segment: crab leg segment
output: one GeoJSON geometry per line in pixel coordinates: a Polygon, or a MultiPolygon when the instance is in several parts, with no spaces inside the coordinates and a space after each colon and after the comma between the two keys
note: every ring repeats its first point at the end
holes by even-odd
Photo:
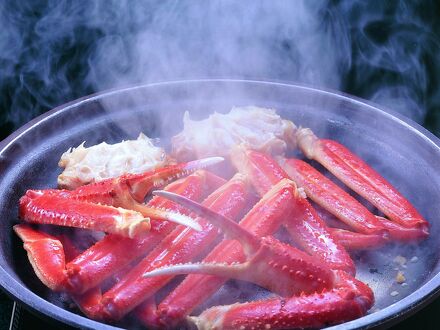
{"type": "Polygon", "coordinates": [[[179,164],[173,165],[139,174],[126,174],[116,178],[112,178],[88,185],[82,186],[70,192],[66,191],[74,198],[87,201],[131,209],[143,202],[148,193],[154,188],[163,186],[169,182],[196,171],[221,162],[224,159],[220,157],[212,157],[179,164]]]}
{"type": "Polygon", "coordinates": [[[318,161],[340,180],[357,193],[362,196],[384,213],[393,221],[398,223],[406,227],[412,227],[417,228],[428,233],[429,224],[405,198],[388,182],[362,160],[342,145],[332,140],[318,139],[310,129],[304,128],[297,131],[298,146],[308,158],[318,161]]]}
{"type": "Polygon", "coordinates": [[[332,228],[331,230],[332,234],[346,249],[351,250],[357,250],[376,249],[381,247],[390,241],[382,235],[378,234],[363,234],[337,228],[332,228]]]}
{"type": "MultiPolygon", "coordinates": [[[[55,291],[60,291],[64,290],[66,285],[65,268],[65,263],[71,260],[74,256],[78,254],[78,250],[73,245],[71,241],[65,236],[59,238],[36,230],[25,224],[14,225],[14,230],[24,243],[24,248],[28,253],[28,257],[34,270],[38,277],[46,286],[55,291]]],[[[102,314],[100,308],[101,290],[97,287],[86,293],[85,295],[79,296],[74,295],[73,299],[85,314],[96,319],[102,314]]]]}
{"type": "Polygon", "coordinates": [[[65,256],[63,247],[60,240],[51,235],[41,232],[35,230],[30,226],[23,224],[18,224],[13,227],[16,234],[21,238],[24,243],[24,247],[28,254],[28,257],[35,272],[38,277],[46,286],[55,291],[59,291],[64,288],[66,279],[64,275],[65,263],[65,256]]]}
{"type": "MultiPolygon", "coordinates": [[[[214,227],[203,219],[198,219],[204,230],[200,232],[195,232],[189,229],[180,226],[175,228],[157,247],[123,278],[120,282],[103,295],[103,304],[105,309],[106,317],[110,319],[119,319],[153,294],[174,277],[172,276],[166,276],[146,279],[142,277],[143,273],[154,268],[177,263],[190,261],[204,251],[216,238],[218,234],[214,227]]],[[[246,186],[242,175],[238,174],[223,186],[211,194],[203,203],[207,207],[220,213],[228,216],[235,217],[239,215],[246,204],[246,186]]]]}
{"type": "Polygon", "coordinates": [[[48,224],[53,224],[97,230],[129,237],[131,238],[145,235],[150,229],[149,219],[146,219],[138,212],[110,206],[90,203],[63,198],[50,194],[46,194],[42,191],[29,191],[20,200],[20,217],[26,221],[31,223],[48,224]]]}
{"type": "MultiPolygon", "coordinates": [[[[344,270],[352,274],[355,274],[355,266],[349,255],[342,245],[338,243],[331,234],[327,226],[307,200],[306,198],[299,198],[295,200],[295,206],[291,217],[285,216],[284,224],[295,243],[299,245],[308,253],[316,257],[321,258],[323,262],[330,264],[331,268],[344,270]]],[[[288,174],[283,170],[277,162],[268,155],[244,148],[236,148],[232,156],[232,161],[239,171],[247,175],[250,179],[257,192],[262,192],[266,191],[280,180],[280,178],[289,178],[288,174]]],[[[304,194],[302,188],[299,190],[304,194]]]]}
{"type": "Polygon", "coordinates": [[[309,198],[358,232],[366,234],[374,234],[387,232],[383,226],[371,212],[350,195],[307,163],[298,159],[281,159],[280,164],[289,175],[300,187],[304,188],[306,194],[309,198]]]}
{"type": "Polygon", "coordinates": [[[53,224],[98,230],[130,237],[131,238],[143,235],[150,229],[149,217],[186,225],[196,230],[201,230],[200,226],[190,218],[164,209],[155,209],[142,204],[147,193],[154,187],[159,186],[171,179],[178,177],[187,173],[222,161],[222,157],[214,157],[166,167],[162,169],[140,174],[130,174],[81,187],[73,191],[41,190],[30,190],[20,199],[20,216],[28,222],[48,224],[53,224]],[[106,205],[99,205],[94,203],[101,203],[106,205]]]}
{"type": "Polygon", "coordinates": [[[371,289],[363,283],[340,272],[339,277],[339,282],[335,288],[331,290],[307,295],[294,296],[289,298],[275,298],[247,303],[213,307],[205,311],[199,317],[191,317],[199,329],[276,329],[299,328],[320,328],[328,325],[345,322],[363,316],[374,303],[374,298],[371,289]]]}

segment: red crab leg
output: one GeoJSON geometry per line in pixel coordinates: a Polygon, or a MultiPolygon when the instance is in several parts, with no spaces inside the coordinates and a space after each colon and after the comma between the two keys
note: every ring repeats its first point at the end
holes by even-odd
{"type": "Polygon", "coordinates": [[[51,235],[37,231],[28,225],[22,224],[18,224],[13,227],[14,230],[24,243],[24,248],[27,252],[31,264],[37,276],[46,286],[55,291],[59,291],[64,288],[66,279],[64,274],[65,264],[65,256],[63,246],[59,239],[51,235]]]}
{"type": "MultiPolygon", "coordinates": [[[[278,229],[285,217],[289,217],[296,205],[298,200],[303,198],[298,193],[296,186],[293,182],[287,179],[283,179],[278,184],[274,185],[240,222],[240,226],[260,237],[272,234],[278,229]]],[[[181,320],[197,306],[207,299],[219,289],[225,282],[226,278],[209,275],[205,275],[191,274],[184,279],[182,283],[165,298],[158,307],[158,314],[164,324],[169,324],[174,325],[181,320]]],[[[222,263],[245,262],[245,257],[242,247],[239,242],[235,241],[224,240],[213,249],[203,261],[205,263],[222,263]]]]}
{"type": "Polygon", "coordinates": [[[201,169],[221,162],[224,159],[220,157],[210,157],[176,165],[172,165],[151,171],[139,174],[129,174],[123,175],[117,178],[113,178],[80,187],[70,192],[64,191],[77,199],[98,203],[131,209],[135,209],[139,204],[143,202],[148,193],[154,188],[163,186],[167,183],[201,169]]]}
{"type": "MultiPolygon", "coordinates": [[[[271,158],[265,154],[238,147],[232,153],[231,159],[240,172],[247,175],[257,191],[261,194],[267,193],[253,208],[240,223],[244,227],[258,236],[265,236],[274,233],[278,228],[280,222],[289,219],[292,224],[287,227],[299,243],[305,241],[310,244],[305,244],[309,253],[318,253],[324,261],[340,267],[354,273],[354,264],[345,250],[331,235],[327,227],[313,210],[308,202],[300,196],[293,182],[287,181],[288,176],[280,166],[271,158]],[[302,209],[303,214],[299,211],[293,215],[294,208],[302,209]],[[305,214],[308,218],[309,224],[303,219],[305,214]],[[275,186],[281,179],[283,184],[279,183],[275,186]]],[[[183,282],[162,301],[158,308],[159,317],[167,324],[175,324],[181,320],[197,306],[218,290],[226,279],[213,276],[191,274],[186,277],[183,282]]],[[[244,261],[244,257],[241,246],[237,242],[223,241],[204,260],[204,262],[224,262],[228,263],[244,261]]]]}
{"type": "Polygon", "coordinates": [[[346,248],[350,250],[359,250],[379,248],[392,240],[404,242],[418,240],[426,238],[426,233],[418,228],[408,228],[384,218],[376,216],[377,218],[389,232],[389,239],[379,234],[362,234],[349,231],[348,230],[332,228],[331,231],[334,237],[346,248]]]}
{"type": "Polygon", "coordinates": [[[47,224],[53,224],[98,230],[130,237],[131,238],[143,235],[150,229],[150,217],[186,225],[198,230],[200,226],[188,217],[174,213],[169,210],[155,209],[142,204],[147,193],[154,187],[161,186],[168,181],[196,170],[222,161],[222,157],[213,157],[171,166],[139,174],[128,174],[81,187],[73,191],[61,191],[51,190],[29,191],[20,199],[20,217],[29,222],[47,224]],[[97,205],[96,203],[104,204],[106,205],[97,205]]]}
{"type": "MultiPolygon", "coordinates": [[[[25,224],[19,224],[14,226],[14,230],[19,237],[23,240],[25,249],[28,253],[28,257],[35,272],[38,277],[46,286],[55,291],[64,291],[66,279],[64,271],[66,261],[69,261],[73,255],[78,253],[71,242],[64,237],[63,241],[51,235],[36,230],[25,224]]],[[[78,305],[89,317],[96,317],[101,314],[99,307],[99,302],[101,298],[100,288],[96,287],[82,297],[72,297],[78,305]]]]}
{"type": "Polygon", "coordinates": [[[353,261],[340,242],[333,237],[330,230],[307,200],[304,198],[297,203],[291,218],[283,223],[293,241],[305,251],[311,255],[320,259],[327,264],[333,269],[338,269],[343,270],[353,275],[355,274],[355,266],[353,261]]]}
{"type": "Polygon", "coordinates": [[[376,249],[381,247],[390,241],[381,234],[363,234],[337,228],[332,228],[331,230],[332,234],[346,249],[351,250],[357,250],[376,249]]]}
{"type": "MultiPolygon", "coordinates": [[[[203,231],[197,232],[181,226],[176,227],[157,247],[134,268],[116,285],[103,295],[103,301],[104,309],[109,319],[119,319],[133,309],[148,297],[153,294],[174,277],[170,276],[160,277],[148,279],[141,277],[145,271],[166,265],[190,261],[202,252],[215,240],[218,235],[217,230],[208,223],[202,219],[198,219],[203,228],[203,231]]],[[[228,216],[235,217],[239,215],[246,204],[246,189],[243,176],[238,173],[234,178],[211,194],[203,203],[205,205],[220,213],[228,216]]]]}
{"type": "Polygon", "coordinates": [[[144,218],[139,212],[103,205],[88,203],[71,199],[61,198],[55,195],[34,191],[29,191],[20,200],[20,217],[26,221],[31,223],[48,224],[54,224],[73,227],[92,229],[121,235],[129,237],[135,237],[145,235],[150,229],[149,220],[144,218]]]}
{"type": "Polygon", "coordinates": [[[385,218],[378,216],[376,217],[388,231],[389,235],[392,240],[404,242],[418,240],[425,239],[429,233],[427,230],[416,227],[407,227],[395,222],[393,222],[385,218]]]}
{"type": "MultiPolygon", "coordinates": [[[[354,263],[345,249],[332,236],[327,226],[307,200],[303,198],[296,201],[296,208],[292,217],[285,217],[285,226],[295,243],[301,246],[307,253],[320,258],[334,269],[339,269],[355,274],[355,268],[354,263]]],[[[264,192],[279,181],[281,177],[289,178],[288,174],[280,167],[278,163],[269,156],[265,154],[242,148],[236,148],[232,156],[232,161],[239,171],[249,176],[257,192],[264,192]]]]}
{"type": "MultiPolygon", "coordinates": [[[[274,307],[271,300],[265,301],[257,311],[247,319],[241,319],[240,314],[236,315],[237,310],[236,305],[231,305],[232,323],[217,324],[218,320],[222,318],[225,313],[229,312],[228,308],[217,307],[209,311],[217,310],[214,324],[209,324],[209,328],[236,328],[241,326],[250,327],[272,326],[276,327],[308,326],[309,321],[318,327],[328,323],[334,323],[344,321],[353,317],[362,316],[372,306],[374,298],[371,291],[367,286],[351,277],[340,271],[334,273],[319,261],[300,251],[271,237],[259,238],[228,219],[194,202],[177,195],[167,192],[157,192],[158,195],[168,198],[189,208],[222,229],[229,237],[238,239],[243,245],[248,260],[244,263],[232,265],[218,264],[193,264],[169,266],[151,271],[143,276],[158,276],[171,274],[204,273],[250,281],[286,297],[301,293],[305,311],[310,312],[306,304],[317,299],[323,299],[331,313],[321,309],[314,315],[309,315],[305,312],[304,318],[295,319],[292,314],[298,311],[299,305],[295,308],[287,303],[287,311],[290,317],[285,317],[284,312],[285,305],[279,309],[273,309],[273,317],[267,317],[267,310],[262,312],[266,305],[270,308],[274,307]],[[304,294],[314,293],[323,295],[311,299],[304,294]],[[341,307],[350,308],[349,312],[341,310],[334,314],[341,307]],[[343,298],[337,295],[342,288],[344,292],[343,298]],[[337,288],[330,293],[326,290],[337,288]],[[262,317],[265,323],[261,325],[262,317]]],[[[299,298],[287,298],[291,304],[299,298]]],[[[200,319],[196,318],[198,325],[203,324],[200,319]]],[[[251,308],[256,306],[250,303],[251,308]]]]}
{"type": "Polygon", "coordinates": [[[418,228],[428,234],[429,224],[405,198],[387,181],[362,160],[342,145],[332,140],[318,139],[310,129],[298,129],[297,134],[298,146],[308,158],[318,161],[340,180],[357,193],[362,196],[384,213],[393,221],[398,223],[406,227],[413,227],[418,228]]]}
{"type": "MultiPolygon", "coordinates": [[[[80,255],[71,262],[67,264],[66,271],[71,289],[77,292],[84,292],[89,289],[98,285],[105,279],[132,261],[153,249],[175,226],[175,224],[167,221],[156,221],[153,219],[151,223],[152,227],[147,237],[136,239],[123,238],[117,235],[108,235],[80,255]]],[[[204,191],[204,172],[196,172],[196,173],[168,185],[166,189],[192,199],[199,200],[203,197],[204,191]]],[[[183,213],[183,208],[171,202],[159,197],[154,197],[148,204],[149,206],[162,207],[183,213]]]]}
{"type": "Polygon", "coordinates": [[[309,198],[358,232],[369,234],[383,233],[386,231],[383,226],[370,211],[350,195],[307,163],[298,159],[280,159],[280,164],[289,175],[300,187],[304,188],[306,194],[309,198]]]}
{"type": "Polygon", "coordinates": [[[239,304],[239,303],[227,306],[216,306],[204,311],[199,317],[191,317],[199,329],[258,329],[319,328],[329,325],[349,321],[363,316],[374,303],[374,299],[371,289],[365,284],[353,278],[344,278],[344,274],[340,272],[340,285],[329,291],[286,298],[275,298],[239,304]]]}
{"type": "Polygon", "coordinates": [[[150,296],[150,297],[135,309],[134,312],[135,317],[143,324],[146,325],[156,325],[160,323],[158,323],[157,314],[157,307],[156,302],[154,296],[150,296]]]}

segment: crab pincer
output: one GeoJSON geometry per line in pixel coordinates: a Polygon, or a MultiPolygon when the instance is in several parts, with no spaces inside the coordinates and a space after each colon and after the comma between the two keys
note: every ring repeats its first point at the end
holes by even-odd
{"type": "Polygon", "coordinates": [[[161,169],[139,174],[128,174],[80,187],[72,191],[51,189],[47,190],[28,190],[20,200],[20,217],[28,223],[49,224],[81,228],[102,231],[132,238],[146,235],[151,228],[150,219],[166,220],[187,226],[197,230],[201,230],[200,225],[191,218],[174,211],[146,206],[143,202],[149,192],[155,187],[160,187],[172,180],[223,160],[221,157],[213,157],[175,165],[171,165],[161,169]]]}

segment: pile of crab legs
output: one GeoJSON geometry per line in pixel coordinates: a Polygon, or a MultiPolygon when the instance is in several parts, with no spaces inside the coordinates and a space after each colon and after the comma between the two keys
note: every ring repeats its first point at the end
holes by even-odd
{"type": "Polygon", "coordinates": [[[239,329],[315,328],[348,321],[365,315],[374,303],[374,294],[367,285],[355,278],[355,264],[346,250],[374,248],[392,241],[407,242],[427,238],[429,225],[410,203],[382,177],[354,154],[335,141],[319,139],[308,129],[297,129],[297,144],[307,158],[317,161],[342,182],[385,214],[387,218],[376,216],[345,191],[307,163],[298,159],[272,158],[266,154],[239,146],[231,152],[231,161],[238,172],[228,181],[200,168],[217,162],[220,158],[211,158],[170,166],[143,174],[130,174],[77,188],[71,191],[51,189],[47,190],[29,190],[20,201],[20,216],[25,222],[87,228],[108,232],[104,238],[84,251],[80,251],[67,235],[51,235],[28,224],[18,224],[13,228],[23,242],[34,270],[42,282],[52,290],[68,292],[85,315],[96,320],[117,321],[129,314],[135,316],[147,327],[165,328],[176,326],[187,318],[200,328],[239,329]],[[252,282],[273,292],[274,296],[261,300],[224,306],[213,306],[197,316],[186,317],[211,296],[230,278],[252,282]],[[175,274],[190,274],[160,301],[156,302],[155,294],[174,278],[175,274]],[[321,218],[308,199],[339,219],[345,227],[331,228],[321,218]],[[154,188],[182,175],[188,175],[169,184],[145,205],[144,199],[154,188]],[[273,236],[283,226],[289,235],[291,244],[282,243],[273,236]],[[197,224],[192,223],[185,216],[197,217],[197,224]],[[105,292],[103,282],[113,285],[105,292]],[[195,260],[203,260],[199,263],[187,264],[195,260]],[[252,205],[256,194],[259,200],[252,205]]]}

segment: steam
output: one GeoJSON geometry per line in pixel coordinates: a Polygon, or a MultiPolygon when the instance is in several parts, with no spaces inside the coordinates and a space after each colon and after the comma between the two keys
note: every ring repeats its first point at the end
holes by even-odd
{"type": "MultiPolygon", "coordinates": [[[[339,86],[341,76],[338,70],[338,59],[346,56],[338,56],[337,52],[328,51],[335,40],[329,33],[321,33],[321,22],[320,13],[324,8],[325,2],[318,5],[305,2],[276,2],[265,6],[263,2],[255,5],[235,1],[211,2],[198,6],[174,1],[165,3],[152,12],[144,8],[139,15],[140,25],[135,27],[136,33],[129,37],[128,49],[124,37],[112,35],[103,37],[90,60],[91,71],[89,78],[101,88],[142,82],[203,77],[225,77],[292,80],[300,80],[305,83],[329,86],[339,86]],[[315,65],[320,57],[320,65],[315,65]],[[150,15],[149,19],[142,15],[150,15]]],[[[337,48],[347,50],[349,46],[347,38],[339,38],[337,48]]]]}
{"type": "Polygon", "coordinates": [[[320,87],[346,91],[384,105],[422,123],[427,111],[439,105],[438,81],[435,75],[439,73],[438,40],[431,30],[434,23],[427,14],[435,5],[413,5],[399,2],[323,1],[318,2],[300,1],[230,1],[195,3],[170,0],[153,3],[142,1],[115,1],[74,2],[49,0],[29,3],[10,1],[0,3],[0,21],[3,31],[0,37],[1,89],[3,95],[1,103],[5,128],[14,129],[44,111],[81,96],[105,89],[141,83],[171,80],[216,77],[292,81],[320,87]]]}
{"type": "MultiPolygon", "coordinates": [[[[6,0],[0,3],[0,93],[0,140],[35,116],[73,99],[106,89],[158,81],[205,78],[230,78],[287,81],[344,91],[371,100],[422,123],[426,120],[427,114],[440,106],[439,72],[439,37],[435,34],[437,5],[428,3],[345,1],[187,1],[167,0],[158,2],[113,0],[91,1],[41,0],[28,3],[22,1],[6,0]]],[[[429,127],[440,136],[440,117],[429,127]]],[[[359,271],[361,277],[365,277],[372,271],[367,267],[359,271]]],[[[255,292],[254,287],[240,286],[241,291],[255,292]]],[[[384,264],[388,255],[379,260],[384,264]]]]}

